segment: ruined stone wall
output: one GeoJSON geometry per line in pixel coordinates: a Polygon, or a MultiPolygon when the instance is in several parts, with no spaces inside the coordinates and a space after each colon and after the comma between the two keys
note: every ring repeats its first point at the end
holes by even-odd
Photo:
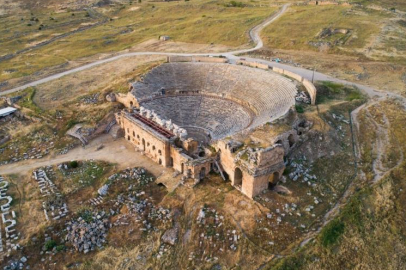
{"type": "Polygon", "coordinates": [[[280,68],[274,67],[273,66],[273,71],[277,73],[285,75],[302,83],[303,85],[306,89],[310,96],[312,105],[315,105],[316,99],[317,91],[313,83],[312,83],[308,80],[297,74],[280,68]]]}
{"type": "Polygon", "coordinates": [[[232,185],[239,189],[244,194],[250,198],[252,198],[260,194],[263,190],[268,189],[269,183],[276,184],[276,183],[282,175],[285,167],[283,162],[284,150],[282,146],[278,146],[263,150],[258,157],[258,164],[249,169],[255,172],[250,174],[247,168],[242,164],[237,164],[235,161],[234,156],[227,147],[227,141],[220,141],[214,146],[220,153],[220,162],[223,169],[228,175],[232,185]],[[238,177],[237,170],[240,170],[242,175],[242,180],[236,178],[238,177]]]}
{"type": "Polygon", "coordinates": [[[170,157],[172,158],[173,162],[173,168],[177,171],[186,176],[187,174],[187,167],[186,165],[189,160],[191,160],[191,158],[183,153],[182,154],[182,149],[178,148],[172,146],[170,149],[170,157]]]}
{"type": "Polygon", "coordinates": [[[201,62],[218,63],[226,63],[229,61],[225,58],[211,57],[193,57],[193,60],[196,62],[201,62]]]}
{"type": "Polygon", "coordinates": [[[140,151],[144,151],[145,155],[152,159],[155,162],[164,166],[169,166],[170,156],[170,147],[169,142],[162,140],[154,134],[151,133],[135,123],[131,121],[125,117],[116,114],[116,121],[121,127],[124,131],[124,135],[126,140],[130,142],[137,147],[140,151]]]}
{"type": "Polygon", "coordinates": [[[138,108],[139,106],[137,99],[130,92],[126,94],[118,93],[115,94],[116,100],[118,102],[122,103],[125,107],[129,108],[134,107],[138,108]]]}
{"type": "Polygon", "coordinates": [[[190,177],[196,179],[196,180],[200,180],[208,175],[211,169],[211,162],[210,160],[206,160],[205,162],[197,164],[196,163],[190,164],[188,164],[187,169],[191,170],[190,171],[190,177]],[[201,172],[203,168],[204,175],[202,177],[201,172]]]}
{"type": "Polygon", "coordinates": [[[314,84],[309,81],[306,79],[304,79],[303,82],[302,82],[309,94],[311,99],[311,104],[314,105],[315,105],[316,101],[317,90],[314,85],[314,84]]]}
{"type": "Polygon", "coordinates": [[[274,139],[273,143],[276,144],[281,144],[284,149],[285,156],[287,155],[296,144],[299,138],[298,139],[297,131],[293,129],[291,130],[283,133],[279,135],[274,139]]]}
{"type": "Polygon", "coordinates": [[[268,148],[261,151],[260,152],[258,156],[257,167],[270,166],[276,165],[282,163],[283,163],[283,159],[285,151],[284,150],[282,146],[273,146],[268,148]]]}
{"type": "Polygon", "coordinates": [[[167,62],[199,62],[218,63],[226,63],[229,61],[225,58],[214,57],[196,56],[168,56],[167,58],[167,62]]]}
{"type": "Polygon", "coordinates": [[[264,69],[266,70],[270,68],[269,67],[267,64],[263,64],[255,62],[251,62],[242,60],[238,60],[236,63],[239,65],[249,66],[250,67],[264,69]]]}
{"type": "Polygon", "coordinates": [[[167,62],[192,62],[193,60],[194,59],[190,56],[168,56],[167,58],[167,62]]]}
{"type": "Polygon", "coordinates": [[[230,152],[229,149],[226,149],[226,141],[221,140],[223,141],[218,141],[216,145],[214,146],[216,149],[220,154],[220,162],[221,166],[223,169],[227,174],[233,186],[234,184],[234,173],[236,165],[235,166],[234,158],[230,152]]]}

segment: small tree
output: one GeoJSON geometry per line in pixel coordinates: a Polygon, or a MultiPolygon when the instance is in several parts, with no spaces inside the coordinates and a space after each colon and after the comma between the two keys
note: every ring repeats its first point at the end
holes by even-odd
{"type": "Polygon", "coordinates": [[[76,160],[74,161],[72,161],[69,163],[69,167],[72,168],[77,168],[79,164],[78,163],[76,160]]]}

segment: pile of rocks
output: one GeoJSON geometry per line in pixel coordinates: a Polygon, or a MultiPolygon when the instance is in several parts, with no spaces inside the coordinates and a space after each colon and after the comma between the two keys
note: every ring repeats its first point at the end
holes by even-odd
{"type": "Polygon", "coordinates": [[[220,252],[224,251],[226,249],[233,251],[236,251],[238,247],[238,241],[240,240],[240,236],[236,230],[230,229],[226,229],[224,223],[224,216],[220,215],[214,208],[203,207],[199,212],[197,218],[197,222],[200,228],[205,228],[206,231],[200,234],[199,245],[201,247],[204,245],[208,245],[213,248],[218,248],[220,252]]]}
{"type": "Polygon", "coordinates": [[[159,249],[158,254],[156,256],[157,259],[163,258],[161,257],[164,256],[166,252],[167,253],[169,251],[170,247],[169,245],[162,244],[159,249]]]}
{"type": "Polygon", "coordinates": [[[62,155],[66,154],[72,149],[76,147],[76,144],[70,144],[60,150],[58,153],[58,155],[62,155]]]}
{"type": "Polygon", "coordinates": [[[59,192],[56,186],[50,179],[47,175],[53,173],[52,167],[48,167],[46,168],[41,168],[33,172],[33,176],[39,186],[41,195],[44,197],[43,205],[44,213],[46,220],[50,220],[50,216],[53,220],[57,220],[61,218],[66,216],[68,212],[67,206],[62,196],[59,192]]]}
{"type": "Polygon", "coordinates": [[[78,162],[78,166],[71,167],[70,162],[66,163],[58,164],[58,168],[63,175],[68,178],[74,179],[76,185],[71,187],[78,188],[82,186],[87,186],[91,185],[96,178],[98,174],[102,172],[104,169],[102,165],[92,159],[78,162]]]}
{"type": "Polygon", "coordinates": [[[129,220],[131,219],[142,224],[141,231],[152,231],[157,229],[152,224],[157,221],[160,223],[166,223],[172,221],[172,216],[169,209],[161,207],[157,207],[153,204],[151,199],[145,197],[145,192],[133,192],[128,195],[119,195],[115,201],[116,211],[113,210],[113,212],[118,212],[121,207],[125,205],[128,210],[128,214],[122,215],[118,218],[114,224],[114,226],[124,226],[129,225],[129,220]]]}
{"type": "Polygon", "coordinates": [[[51,135],[45,132],[41,131],[37,131],[31,133],[26,136],[30,138],[30,142],[31,144],[29,148],[23,152],[21,145],[22,142],[18,140],[14,141],[9,144],[4,148],[0,149],[0,153],[4,153],[8,149],[9,155],[6,160],[1,161],[0,165],[3,165],[30,159],[40,159],[49,154],[51,150],[55,148],[54,142],[56,139],[56,135],[54,134],[51,135]]]}
{"type": "Polygon", "coordinates": [[[347,124],[350,124],[350,121],[346,119],[345,118],[343,115],[336,114],[332,113],[332,117],[336,120],[343,122],[347,124]]]}
{"type": "MultiPolygon", "coordinates": [[[[1,222],[5,232],[6,249],[9,254],[12,250],[16,250],[21,247],[16,242],[19,238],[20,233],[17,233],[16,229],[17,221],[16,213],[14,211],[10,211],[12,201],[13,201],[12,197],[7,195],[7,191],[9,186],[9,182],[4,179],[4,178],[0,176],[0,200],[2,203],[0,208],[1,212],[1,222]]],[[[0,230],[0,253],[3,252],[3,238],[0,230]]]]}
{"type": "Polygon", "coordinates": [[[108,216],[105,212],[95,212],[85,211],[81,217],[72,220],[66,223],[66,233],[65,240],[73,245],[74,249],[78,252],[82,252],[85,254],[98,248],[102,248],[107,241],[107,237],[108,231],[111,226],[109,221],[108,216]]]}
{"type": "Polygon", "coordinates": [[[311,99],[310,98],[306,93],[307,92],[302,91],[300,92],[298,92],[295,98],[295,99],[297,102],[301,102],[304,103],[309,104],[311,103],[311,99]]]}
{"type": "Polygon", "coordinates": [[[94,93],[96,94],[89,95],[82,98],[81,97],[81,102],[85,104],[97,104],[99,100],[100,93],[94,93]]]}
{"type": "Polygon", "coordinates": [[[312,185],[310,181],[311,180],[317,180],[317,177],[314,175],[310,175],[311,167],[310,165],[307,169],[303,163],[293,161],[289,164],[291,165],[290,167],[294,169],[293,171],[289,173],[289,178],[294,181],[298,181],[297,180],[302,178],[302,182],[306,182],[309,184],[307,185],[312,185]]]}
{"type": "Polygon", "coordinates": [[[131,180],[132,182],[141,186],[144,186],[154,181],[154,179],[150,174],[149,176],[144,168],[140,168],[134,167],[136,168],[127,169],[120,172],[114,174],[109,177],[107,182],[106,185],[110,185],[111,184],[115,181],[126,180],[131,180]]]}
{"type": "Polygon", "coordinates": [[[27,261],[27,258],[23,256],[19,259],[10,261],[7,265],[2,268],[5,270],[10,270],[31,269],[29,265],[25,265],[27,261]]]}

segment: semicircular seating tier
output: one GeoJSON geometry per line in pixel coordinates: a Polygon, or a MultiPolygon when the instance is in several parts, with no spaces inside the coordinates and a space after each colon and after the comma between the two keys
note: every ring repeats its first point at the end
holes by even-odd
{"type": "Polygon", "coordinates": [[[143,81],[134,83],[131,93],[140,103],[143,107],[155,111],[164,119],[170,119],[179,126],[201,128],[211,133],[212,139],[220,139],[247,128],[253,128],[281,117],[295,104],[295,97],[297,92],[296,85],[290,80],[273,72],[239,65],[212,63],[165,63],[153,69],[144,77],[143,81]],[[159,95],[164,88],[166,95],[159,95]]]}

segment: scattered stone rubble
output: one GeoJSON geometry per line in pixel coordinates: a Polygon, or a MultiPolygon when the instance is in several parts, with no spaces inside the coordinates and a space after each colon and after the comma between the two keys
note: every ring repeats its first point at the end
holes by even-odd
{"type": "Polygon", "coordinates": [[[28,259],[24,256],[17,260],[14,260],[10,261],[7,265],[2,268],[5,270],[10,270],[31,269],[29,265],[24,265],[26,264],[28,259]]]}
{"type": "Polygon", "coordinates": [[[58,153],[58,155],[62,155],[66,154],[75,147],[76,147],[76,144],[69,144],[69,145],[61,149],[58,153]]]}
{"type": "MultiPolygon", "coordinates": [[[[223,252],[226,250],[236,251],[238,248],[238,241],[240,240],[240,236],[236,230],[229,229],[225,228],[225,223],[224,216],[221,215],[214,209],[206,207],[203,207],[199,212],[196,220],[199,225],[199,227],[205,229],[205,232],[202,232],[199,236],[199,247],[203,247],[205,245],[218,250],[219,252],[223,252]]],[[[208,262],[213,261],[213,258],[207,257],[209,258],[204,259],[208,262]]]]}
{"type": "Polygon", "coordinates": [[[89,95],[82,98],[81,99],[81,103],[88,104],[96,104],[100,101],[99,100],[100,93],[94,93],[96,94],[89,95]]]}
{"type": "Polygon", "coordinates": [[[172,246],[174,246],[176,244],[178,237],[178,228],[176,227],[169,229],[163,234],[161,238],[163,242],[172,246]]]}
{"type": "Polygon", "coordinates": [[[54,142],[56,139],[56,134],[50,135],[45,133],[41,131],[36,131],[26,136],[30,137],[30,141],[33,145],[29,149],[23,152],[20,143],[22,142],[16,141],[11,143],[5,147],[0,149],[0,153],[4,153],[7,149],[10,153],[7,160],[0,161],[0,165],[4,165],[24,160],[33,159],[40,159],[49,154],[51,150],[55,148],[54,142]]]}
{"type": "MultiPolygon", "coordinates": [[[[33,177],[37,182],[40,188],[40,192],[44,198],[43,204],[44,214],[47,221],[51,218],[54,220],[57,220],[61,218],[66,216],[68,212],[67,206],[63,199],[62,195],[59,193],[58,189],[54,184],[48,177],[44,169],[41,168],[33,172],[33,177]]],[[[47,171],[52,171],[52,167],[47,167],[47,171]]]]}
{"type": "Polygon", "coordinates": [[[303,181],[301,182],[307,182],[309,186],[310,185],[315,185],[313,182],[313,184],[309,181],[312,180],[317,180],[317,178],[315,175],[311,175],[310,172],[312,170],[311,168],[311,164],[310,166],[306,168],[304,164],[298,162],[292,161],[290,164],[293,171],[289,173],[289,178],[294,181],[296,181],[300,179],[303,181]]]}
{"type": "MultiPolygon", "coordinates": [[[[7,192],[9,184],[4,178],[0,176],[0,200],[2,203],[0,207],[1,211],[1,220],[4,228],[5,234],[5,239],[7,252],[9,253],[13,250],[16,250],[20,248],[19,244],[16,244],[16,242],[19,238],[20,233],[16,233],[15,227],[17,223],[16,218],[16,214],[14,211],[10,211],[11,203],[13,201],[12,197],[7,195],[7,192]]],[[[3,245],[3,241],[2,236],[0,230],[0,254],[4,251],[3,245]]]]}
{"type": "Polygon", "coordinates": [[[66,233],[65,240],[73,245],[74,249],[78,252],[82,252],[85,254],[98,248],[102,248],[105,243],[107,243],[107,237],[108,231],[111,226],[108,216],[105,212],[91,212],[87,210],[82,215],[86,217],[80,217],[72,220],[66,223],[66,233]]]}
{"type": "MultiPolygon", "coordinates": [[[[172,216],[169,209],[161,207],[156,207],[152,202],[151,198],[145,198],[145,192],[132,191],[127,195],[119,194],[114,202],[114,206],[118,208],[115,211],[111,209],[111,213],[118,213],[121,208],[125,205],[128,210],[128,214],[121,214],[113,224],[115,226],[127,226],[130,224],[130,220],[133,220],[137,223],[141,223],[140,231],[148,232],[149,231],[157,231],[157,229],[154,225],[155,222],[163,223],[167,223],[172,220],[172,216]]],[[[130,190],[132,189],[130,185],[130,190]]]]}
{"type": "Polygon", "coordinates": [[[343,122],[347,124],[350,124],[350,121],[346,119],[345,118],[343,115],[336,114],[332,113],[332,117],[336,120],[343,122]]]}
{"type": "Polygon", "coordinates": [[[105,98],[106,98],[107,101],[111,102],[115,102],[116,100],[116,95],[113,93],[109,93],[111,94],[107,94],[105,98]]]}
{"type": "Polygon", "coordinates": [[[69,162],[60,164],[58,166],[59,171],[66,177],[72,178],[77,180],[75,188],[78,189],[80,185],[80,187],[87,186],[91,185],[96,177],[97,173],[103,170],[103,166],[96,162],[92,159],[88,160],[79,162],[81,165],[76,168],[69,168],[69,162]]]}
{"type": "Polygon", "coordinates": [[[301,102],[304,103],[309,104],[311,103],[311,99],[310,98],[306,93],[307,92],[302,91],[300,92],[298,92],[295,98],[295,99],[297,102],[301,102]]]}
{"type": "MultiPolygon", "coordinates": [[[[152,198],[147,196],[145,192],[138,188],[146,185],[154,180],[153,176],[148,175],[146,170],[142,168],[130,168],[114,174],[109,177],[107,181],[99,190],[99,196],[88,201],[89,203],[95,206],[105,201],[112,205],[108,211],[110,215],[116,215],[117,217],[111,226],[128,226],[134,222],[140,224],[139,230],[145,232],[154,231],[158,231],[157,225],[162,224],[166,224],[172,220],[172,216],[169,209],[155,206],[152,198]],[[127,191],[120,194],[116,197],[107,201],[106,200],[110,186],[121,181],[127,181],[132,184],[128,186],[127,191]],[[127,209],[126,213],[120,213],[120,211],[123,207],[127,209]]],[[[134,230],[131,225],[130,231],[134,230]]]]}
{"type": "Polygon", "coordinates": [[[153,177],[146,174],[146,170],[142,168],[133,168],[131,169],[127,169],[120,172],[114,174],[109,177],[107,181],[98,191],[99,197],[93,198],[88,201],[91,205],[95,206],[100,204],[104,201],[103,197],[108,195],[108,190],[110,185],[117,181],[125,180],[129,180],[133,183],[138,185],[143,186],[155,180],[153,177]]]}

